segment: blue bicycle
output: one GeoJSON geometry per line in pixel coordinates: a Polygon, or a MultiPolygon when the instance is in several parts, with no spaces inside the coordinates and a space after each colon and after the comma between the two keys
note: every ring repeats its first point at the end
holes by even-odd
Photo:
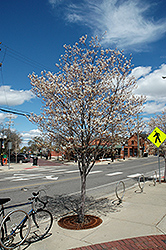
{"type": "Polygon", "coordinates": [[[10,206],[4,207],[4,204],[10,201],[10,198],[1,198],[0,201],[1,208],[0,212],[0,216],[4,216],[0,225],[0,246],[4,249],[13,249],[23,244],[26,240],[30,243],[44,238],[47,235],[51,228],[53,223],[53,216],[49,211],[45,209],[47,202],[48,204],[47,196],[41,199],[41,194],[43,190],[36,192],[38,193],[33,192],[29,202],[25,203],[18,204],[10,206]],[[19,209],[13,210],[5,216],[4,210],[7,209],[23,206],[31,204],[31,208],[29,212],[19,209]],[[37,205],[40,204],[40,207],[37,205]]]}

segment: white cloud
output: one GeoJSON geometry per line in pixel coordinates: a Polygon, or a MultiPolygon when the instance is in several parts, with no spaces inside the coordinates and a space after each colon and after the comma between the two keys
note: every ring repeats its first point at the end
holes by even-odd
{"type": "Polygon", "coordinates": [[[136,79],[140,79],[138,78],[145,76],[151,72],[151,67],[149,67],[151,66],[147,67],[140,66],[135,68],[132,70],[132,75],[134,75],[136,79]]]}
{"type": "Polygon", "coordinates": [[[35,97],[31,91],[32,90],[14,90],[10,88],[12,87],[5,85],[7,86],[1,86],[0,89],[0,94],[1,98],[0,99],[0,105],[7,105],[11,106],[20,105],[27,101],[28,101],[35,97]]]}
{"type": "Polygon", "coordinates": [[[6,114],[2,113],[0,113],[0,123],[2,123],[7,116],[6,114]]]}
{"type": "Polygon", "coordinates": [[[107,34],[103,42],[110,44],[114,44],[118,47],[123,49],[131,47],[134,49],[139,48],[140,50],[142,44],[144,44],[158,40],[165,34],[166,30],[166,20],[162,19],[163,20],[154,21],[151,17],[153,13],[151,9],[152,5],[153,4],[149,4],[142,0],[134,0],[136,1],[128,0],[119,1],[117,0],[101,0],[103,1],[95,0],[84,0],[75,2],[75,4],[71,3],[72,1],[67,2],[58,0],[49,0],[50,4],[54,5],[58,3],[63,2],[63,8],[66,21],[72,23],[78,23],[78,22],[91,28],[94,35],[98,34],[101,35],[107,30],[107,34]],[[151,11],[151,14],[150,18],[145,14],[151,11]]]}
{"type": "Polygon", "coordinates": [[[136,69],[132,71],[135,76],[134,72],[136,72],[136,77],[137,79],[139,75],[139,78],[137,82],[138,86],[137,90],[136,91],[137,94],[143,94],[147,96],[148,100],[162,100],[164,101],[166,97],[166,80],[161,77],[164,75],[165,75],[166,69],[166,64],[162,64],[158,69],[156,69],[153,71],[149,70],[152,68],[148,67],[142,67],[134,68],[136,69]],[[138,72],[139,70],[139,74],[137,74],[138,72]],[[146,71],[146,75],[145,73],[146,71]],[[142,77],[141,75],[142,73],[142,77]]]}
{"type": "Polygon", "coordinates": [[[28,140],[29,142],[32,138],[36,136],[40,136],[41,134],[41,133],[39,129],[33,129],[29,131],[23,131],[21,134],[23,140],[22,144],[25,146],[28,146],[28,140]]]}
{"type": "Polygon", "coordinates": [[[135,94],[142,95],[146,95],[147,97],[147,102],[145,105],[145,113],[150,114],[162,111],[166,105],[166,79],[163,79],[162,76],[165,76],[166,68],[166,64],[162,64],[158,69],[152,70],[151,67],[138,67],[133,70],[132,73],[138,80],[137,81],[138,88],[135,90],[135,94]]]}
{"type": "Polygon", "coordinates": [[[16,119],[17,117],[17,115],[6,113],[0,113],[0,123],[3,123],[6,118],[11,119],[9,118],[13,119],[16,119]]]}
{"type": "Polygon", "coordinates": [[[48,0],[48,2],[52,5],[53,9],[54,7],[62,2],[62,0],[48,0]]]}
{"type": "Polygon", "coordinates": [[[145,105],[145,107],[144,112],[148,114],[154,114],[162,111],[162,109],[163,111],[165,107],[165,103],[163,102],[159,103],[159,102],[154,101],[152,102],[147,102],[145,105]]]}

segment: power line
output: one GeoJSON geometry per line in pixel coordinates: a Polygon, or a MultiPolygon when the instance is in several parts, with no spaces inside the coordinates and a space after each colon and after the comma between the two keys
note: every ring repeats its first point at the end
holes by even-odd
{"type": "MultiPolygon", "coordinates": [[[[0,63],[0,68],[2,81],[2,85],[4,88],[4,82],[2,68],[3,63],[5,59],[6,55],[8,55],[18,60],[23,62],[24,63],[31,65],[29,66],[34,66],[39,68],[43,67],[48,70],[46,66],[36,61],[31,59],[16,51],[7,46],[0,42],[1,47],[2,45],[2,51],[1,48],[0,47],[0,52],[1,50],[3,54],[3,57],[1,62],[0,63]]],[[[17,115],[19,115],[27,117],[27,116],[30,117],[30,112],[22,111],[23,110],[12,109],[8,107],[9,108],[0,108],[0,111],[17,115]]],[[[6,101],[7,106],[9,106],[8,103],[5,88],[4,89],[4,93],[6,101]]]]}
{"type": "MultiPolygon", "coordinates": [[[[2,85],[4,89],[4,93],[6,101],[6,105],[9,106],[8,103],[5,89],[4,84],[3,72],[2,69],[3,63],[5,59],[7,52],[8,51],[12,50],[12,49],[6,46],[0,42],[0,45],[3,45],[5,47],[5,51],[3,51],[4,54],[1,62],[0,63],[0,68],[2,81],[2,85]]],[[[30,117],[30,112],[23,111],[15,109],[12,109],[8,107],[9,108],[0,108],[0,111],[13,114],[20,115],[27,117],[27,116],[30,117]]],[[[41,66],[45,66],[41,64],[39,64],[39,63],[32,60],[22,55],[18,52],[15,51],[15,53],[16,57],[18,53],[18,56],[22,57],[22,61],[25,63],[26,63],[26,59],[28,64],[28,59],[31,64],[30,64],[31,66],[33,62],[41,66]]],[[[16,59],[20,60],[17,58],[16,58],[16,59]]],[[[0,50],[1,52],[1,47],[0,50]]]]}
{"type": "MultiPolygon", "coordinates": [[[[2,54],[3,52],[5,57],[5,53],[6,54],[11,57],[22,62],[31,66],[33,66],[40,69],[42,68],[40,67],[44,68],[44,69],[49,71],[50,70],[47,66],[36,61],[28,57],[13,49],[9,47],[2,43],[1,43],[3,51],[2,49],[2,54]]],[[[52,71],[54,71],[53,69],[52,71]]]]}
{"type": "Polygon", "coordinates": [[[30,114],[27,112],[21,112],[20,110],[20,112],[12,110],[1,108],[0,107],[0,111],[8,113],[16,114],[17,115],[21,115],[27,117],[27,116],[30,117],[30,114]]]}
{"type": "MultiPolygon", "coordinates": [[[[4,86],[4,81],[2,68],[3,62],[5,58],[6,54],[6,50],[5,48],[5,52],[2,60],[0,64],[0,68],[2,81],[3,91],[4,89],[4,94],[6,102],[7,106],[8,104],[6,93],[4,86]]],[[[1,41],[0,43],[1,45],[1,41]]],[[[1,49],[0,48],[0,50],[1,50],[1,49]]]]}

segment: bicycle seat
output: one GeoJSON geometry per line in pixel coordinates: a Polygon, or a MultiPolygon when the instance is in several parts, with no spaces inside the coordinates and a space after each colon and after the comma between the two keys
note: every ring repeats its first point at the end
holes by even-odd
{"type": "Polygon", "coordinates": [[[0,198],[0,205],[4,204],[11,200],[10,198],[0,198]]]}

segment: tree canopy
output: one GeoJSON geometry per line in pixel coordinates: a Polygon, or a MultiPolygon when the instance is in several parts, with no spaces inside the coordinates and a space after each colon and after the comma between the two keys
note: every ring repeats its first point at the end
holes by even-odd
{"type": "Polygon", "coordinates": [[[82,198],[85,194],[85,188],[86,178],[93,166],[101,145],[108,141],[114,144],[133,132],[136,128],[136,119],[138,114],[142,112],[145,97],[133,95],[133,91],[136,87],[136,82],[131,73],[133,66],[131,62],[132,58],[127,59],[123,52],[116,49],[103,49],[97,37],[93,38],[88,42],[87,36],[83,36],[73,46],[69,45],[64,45],[65,53],[61,57],[56,65],[58,69],[57,73],[43,71],[40,76],[33,73],[29,76],[34,94],[43,100],[43,112],[39,116],[32,114],[30,120],[36,123],[43,132],[47,132],[51,137],[60,138],[62,146],[70,148],[78,155],[78,166],[80,171],[82,187],[82,198]],[[95,142],[96,147],[92,147],[95,142]]]}
{"type": "Polygon", "coordinates": [[[87,46],[87,36],[83,37],[73,47],[64,45],[65,53],[56,65],[59,69],[58,73],[42,72],[40,77],[34,73],[29,76],[31,81],[33,92],[43,100],[43,113],[39,116],[34,114],[30,120],[37,123],[42,131],[46,131],[53,136],[56,135],[60,136],[64,144],[76,148],[89,145],[95,138],[106,138],[111,136],[114,140],[118,138],[134,131],[136,125],[135,121],[136,115],[142,112],[142,105],[146,98],[133,95],[133,91],[136,86],[135,80],[131,73],[132,67],[131,58],[127,59],[121,51],[109,49],[103,49],[97,39],[93,37],[87,46]]]}

